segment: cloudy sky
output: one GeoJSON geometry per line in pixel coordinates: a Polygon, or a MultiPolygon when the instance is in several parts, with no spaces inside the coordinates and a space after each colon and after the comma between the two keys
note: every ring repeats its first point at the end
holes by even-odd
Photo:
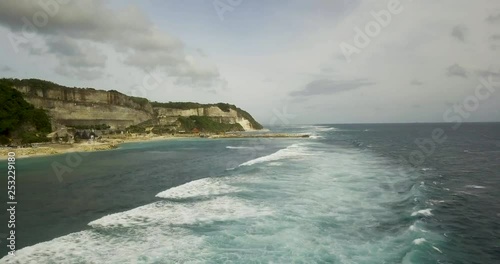
{"type": "MultiPolygon", "coordinates": [[[[70,86],[113,90],[158,101],[230,102],[246,109],[262,123],[347,123],[370,122],[442,122],[444,113],[455,106],[474,101],[475,89],[486,80],[500,82],[500,0],[471,1],[467,0],[414,1],[408,0],[351,1],[347,0],[265,0],[155,0],[143,1],[1,0],[0,8],[0,77],[39,78],[70,86]]],[[[500,121],[500,85],[489,89],[489,95],[478,100],[465,121],[500,121]]]]}

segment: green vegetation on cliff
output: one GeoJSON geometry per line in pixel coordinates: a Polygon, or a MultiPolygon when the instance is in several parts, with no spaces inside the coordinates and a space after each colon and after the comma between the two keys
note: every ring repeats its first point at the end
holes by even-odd
{"type": "Polygon", "coordinates": [[[134,102],[138,104],[142,107],[145,107],[150,103],[148,99],[140,97],[129,96],[130,99],[134,102]]]}
{"type": "Polygon", "coordinates": [[[213,107],[213,106],[218,107],[225,112],[229,112],[231,108],[236,111],[240,117],[247,119],[251,124],[254,129],[261,129],[264,127],[256,121],[249,113],[233,105],[225,103],[209,104],[203,104],[192,102],[171,102],[165,103],[155,102],[151,102],[151,105],[154,107],[170,108],[177,109],[186,110],[198,108],[213,107]]]}
{"type": "Polygon", "coordinates": [[[37,109],[23,99],[23,95],[18,91],[9,87],[3,83],[0,83],[0,144],[9,144],[12,140],[22,143],[30,143],[43,141],[47,141],[46,134],[51,132],[51,126],[49,117],[45,111],[41,109],[37,109]]]}
{"type": "Polygon", "coordinates": [[[238,131],[244,131],[243,127],[239,123],[233,124],[228,124],[216,122],[212,118],[204,116],[192,116],[188,117],[179,117],[178,121],[181,123],[181,128],[188,132],[192,132],[194,128],[200,132],[211,133],[223,132],[238,131]]]}
{"type": "Polygon", "coordinates": [[[166,102],[168,103],[157,102],[155,101],[150,104],[154,107],[170,108],[177,109],[186,110],[198,108],[201,108],[207,105],[193,102],[166,102]]]}
{"type": "MultiPolygon", "coordinates": [[[[60,85],[59,84],[48,81],[37,79],[31,78],[33,79],[26,79],[6,78],[0,78],[0,84],[2,84],[6,85],[10,87],[17,86],[24,86],[29,87],[34,90],[37,89],[46,90],[54,88],[62,88],[75,89],[78,87],[73,87],[73,88],[60,85]]],[[[83,88],[83,89],[96,90],[93,88],[83,88]]]]}
{"type": "Polygon", "coordinates": [[[43,80],[35,79],[12,79],[2,78],[4,79],[0,79],[0,83],[3,84],[10,86],[8,87],[17,86],[25,86],[30,87],[34,89],[41,89],[43,90],[55,87],[64,87],[55,83],[43,80]]]}

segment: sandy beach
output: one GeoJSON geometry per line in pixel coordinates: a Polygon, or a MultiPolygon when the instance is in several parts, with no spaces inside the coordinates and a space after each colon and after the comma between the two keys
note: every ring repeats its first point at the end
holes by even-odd
{"type": "Polygon", "coordinates": [[[89,152],[109,150],[118,148],[120,144],[127,143],[147,141],[162,140],[185,138],[189,138],[189,135],[177,136],[160,136],[126,137],[117,137],[103,138],[102,140],[93,142],[87,141],[79,143],[43,143],[33,144],[33,147],[19,148],[0,148],[0,160],[4,160],[8,158],[8,153],[12,152],[16,153],[16,158],[21,158],[36,157],[68,153],[77,152],[89,152]]]}
{"type": "MultiPolygon", "coordinates": [[[[4,160],[8,158],[8,153],[13,151],[16,155],[16,158],[22,158],[37,157],[53,155],[76,152],[89,152],[110,150],[118,148],[120,144],[146,141],[165,140],[188,138],[200,138],[200,135],[194,134],[180,134],[176,135],[150,135],[130,137],[121,136],[110,137],[106,137],[98,141],[92,142],[88,141],[77,143],[43,143],[33,144],[33,147],[17,148],[0,148],[0,160],[4,160]]],[[[256,134],[233,133],[235,134],[231,134],[211,135],[203,138],[211,139],[226,138],[307,138],[309,135],[297,134],[276,133],[256,134]]]]}

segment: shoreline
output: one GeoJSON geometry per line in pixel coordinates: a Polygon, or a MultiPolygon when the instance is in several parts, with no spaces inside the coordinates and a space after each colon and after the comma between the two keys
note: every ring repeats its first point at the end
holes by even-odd
{"type": "Polygon", "coordinates": [[[289,133],[274,133],[252,134],[234,133],[236,134],[232,134],[212,135],[207,138],[217,139],[220,138],[309,138],[310,136],[309,134],[289,133]]]}
{"type": "Polygon", "coordinates": [[[160,136],[127,137],[113,137],[105,138],[101,141],[97,142],[67,143],[39,143],[36,147],[20,148],[0,148],[0,160],[7,160],[9,152],[14,152],[16,155],[16,159],[50,156],[78,152],[93,152],[111,150],[119,148],[121,144],[130,143],[143,142],[158,141],[180,139],[198,138],[205,139],[217,139],[240,138],[309,138],[309,135],[303,134],[280,133],[250,134],[237,133],[233,134],[213,135],[202,136],[195,134],[164,135],[160,136]]]}
{"type": "Polygon", "coordinates": [[[19,148],[2,148],[0,154],[0,160],[7,160],[9,151],[16,153],[16,159],[57,155],[78,152],[93,152],[117,149],[121,144],[139,142],[145,142],[159,140],[164,140],[188,138],[190,136],[179,137],[181,136],[153,136],[151,137],[128,137],[105,138],[101,141],[90,142],[90,141],[79,143],[38,143],[37,147],[19,148]]]}

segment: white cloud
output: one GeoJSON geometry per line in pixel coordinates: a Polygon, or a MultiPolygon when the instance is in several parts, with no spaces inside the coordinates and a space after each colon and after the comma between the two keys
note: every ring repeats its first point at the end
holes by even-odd
{"type": "Polygon", "coordinates": [[[118,10],[114,10],[107,6],[104,1],[91,0],[87,1],[72,1],[52,10],[59,10],[51,16],[36,2],[26,1],[0,1],[0,24],[9,28],[20,38],[26,38],[23,29],[27,23],[21,18],[27,18],[33,25],[37,36],[44,42],[48,49],[41,51],[39,47],[30,46],[31,43],[24,43],[32,53],[44,54],[54,54],[60,61],[60,65],[56,71],[63,74],[74,72],[74,77],[99,77],[99,74],[87,74],[94,71],[88,68],[92,66],[103,68],[107,58],[92,43],[110,46],[117,52],[125,56],[124,63],[142,70],[151,70],[158,67],[164,70],[166,75],[196,84],[201,83],[205,84],[221,79],[217,69],[213,64],[209,67],[202,67],[192,60],[188,61],[185,45],[182,41],[158,28],[151,22],[146,14],[138,8],[133,6],[118,10]],[[37,23],[35,19],[37,12],[45,14],[49,18],[47,23],[37,23]],[[81,46],[84,42],[86,47],[81,46]]]}

